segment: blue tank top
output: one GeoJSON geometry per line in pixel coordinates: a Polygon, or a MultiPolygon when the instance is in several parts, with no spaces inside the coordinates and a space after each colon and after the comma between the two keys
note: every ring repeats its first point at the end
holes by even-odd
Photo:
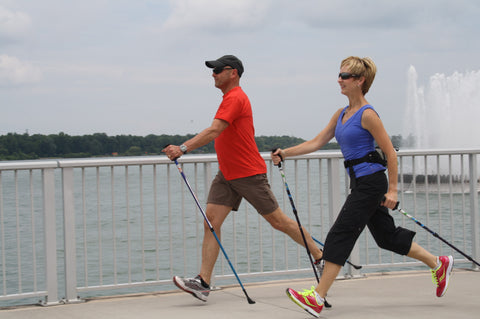
{"type": "MultiPolygon", "coordinates": [[[[335,137],[341,148],[341,150],[345,160],[351,160],[361,158],[365,156],[369,153],[375,150],[374,139],[370,132],[363,128],[361,124],[362,115],[365,109],[369,109],[376,110],[370,105],[365,105],[354,114],[342,125],[342,120],[347,106],[343,109],[337,121],[335,132],[335,137]]],[[[354,166],[353,167],[356,178],[368,175],[387,169],[383,165],[376,163],[363,162],[354,166]]],[[[347,172],[350,173],[348,170],[352,168],[347,168],[347,172]]]]}

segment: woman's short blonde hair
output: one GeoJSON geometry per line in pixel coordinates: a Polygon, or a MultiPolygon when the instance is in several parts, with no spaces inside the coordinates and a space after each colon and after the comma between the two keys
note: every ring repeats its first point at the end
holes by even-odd
{"type": "Polygon", "coordinates": [[[348,69],[350,73],[366,77],[362,87],[362,92],[364,96],[367,93],[374,80],[376,72],[376,66],[372,59],[368,57],[361,58],[359,57],[351,56],[341,61],[341,68],[344,67],[348,69]]]}

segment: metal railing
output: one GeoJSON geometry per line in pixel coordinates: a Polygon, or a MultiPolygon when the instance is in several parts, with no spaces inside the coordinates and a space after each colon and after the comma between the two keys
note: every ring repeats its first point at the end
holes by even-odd
{"type": "MultiPolygon", "coordinates": [[[[0,305],[29,303],[40,298],[43,305],[82,301],[85,297],[102,295],[150,291],[173,288],[171,281],[173,275],[195,275],[200,268],[203,219],[172,162],[163,156],[150,157],[103,158],[1,162],[0,167],[0,305]]],[[[399,198],[402,208],[476,259],[480,258],[480,219],[478,205],[478,150],[399,151],[399,198]]],[[[239,276],[249,281],[312,276],[305,250],[282,233],[274,231],[247,202],[243,202],[238,212],[230,214],[221,230],[222,242],[239,276]]],[[[338,152],[318,152],[290,159],[285,164],[285,173],[302,223],[316,239],[323,241],[348,192],[348,177],[344,172],[342,155],[338,152]]],[[[351,277],[370,272],[410,269],[424,266],[408,258],[379,249],[368,232],[363,232],[350,258],[352,262],[363,266],[361,271],[345,265],[342,276],[351,277]]],[[[200,200],[205,202],[209,185],[219,167],[215,155],[189,156],[180,158],[185,173],[200,200]]],[[[397,224],[417,231],[416,241],[435,254],[454,254],[457,265],[475,268],[473,264],[397,213],[391,212],[397,224]]],[[[284,212],[293,218],[280,174],[270,161],[269,154],[262,154],[267,162],[270,184],[284,212]]],[[[222,256],[216,263],[214,278],[216,285],[236,282],[222,256]]]]}

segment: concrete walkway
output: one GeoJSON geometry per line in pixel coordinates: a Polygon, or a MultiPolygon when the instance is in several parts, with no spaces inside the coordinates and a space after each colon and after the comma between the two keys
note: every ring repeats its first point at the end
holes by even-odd
{"type": "MultiPolygon", "coordinates": [[[[298,289],[309,288],[315,281],[291,280],[270,282],[259,284],[244,284],[248,294],[257,303],[252,305],[248,304],[242,290],[237,286],[228,287],[211,293],[207,303],[202,302],[183,292],[176,291],[128,296],[92,299],[82,303],[48,307],[32,306],[25,306],[0,310],[0,319],[35,319],[39,318],[60,319],[78,319],[82,318],[108,319],[129,319],[134,318],[151,319],[177,318],[210,319],[232,318],[251,319],[262,318],[293,319],[314,318],[288,299],[285,293],[287,287],[298,289]]],[[[455,268],[447,294],[441,298],[436,297],[429,272],[402,272],[383,274],[370,274],[365,278],[346,280],[337,280],[330,291],[327,299],[334,307],[322,311],[320,318],[353,318],[357,319],[368,318],[409,318],[450,318],[454,319],[467,318],[480,318],[480,272],[455,268]]]]}

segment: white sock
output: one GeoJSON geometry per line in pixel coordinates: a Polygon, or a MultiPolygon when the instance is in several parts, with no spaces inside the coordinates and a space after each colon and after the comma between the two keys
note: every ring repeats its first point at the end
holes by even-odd
{"type": "Polygon", "coordinates": [[[433,270],[437,270],[440,266],[441,264],[439,260],[439,257],[436,257],[436,265],[433,269],[433,270]]]}
{"type": "Polygon", "coordinates": [[[318,291],[315,291],[315,295],[317,303],[320,305],[323,303],[324,303],[324,298],[321,297],[317,292],[318,291]]]}

